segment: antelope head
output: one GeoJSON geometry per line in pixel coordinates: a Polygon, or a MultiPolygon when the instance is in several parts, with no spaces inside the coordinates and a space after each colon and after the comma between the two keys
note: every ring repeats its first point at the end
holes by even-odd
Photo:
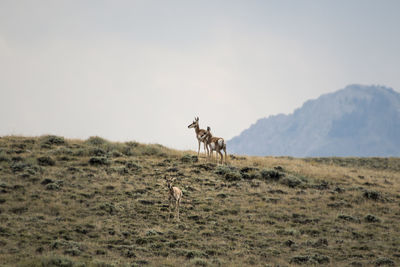
{"type": "Polygon", "coordinates": [[[199,126],[199,119],[197,116],[194,121],[187,127],[190,128],[195,128],[199,126]]]}
{"type": "Polygon", "coordinates": [[[167,184],[168,189],[172,189],[172,184],[175,180],[177,178],[167,178],[166,174],[164,177],[164,178],[167,184]]]}

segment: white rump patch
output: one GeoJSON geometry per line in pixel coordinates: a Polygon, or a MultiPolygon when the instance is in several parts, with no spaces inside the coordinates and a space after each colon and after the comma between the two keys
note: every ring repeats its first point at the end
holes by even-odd
{"type": "Polygon", "coordinates": [[[213,141],[210,145],[212,150],[215,150],[215,143],[213,141]]]}
{"type": "Polygon", "coordinates": [[[221,147],[222,149],[224,141],[223,139],[219,139],[218,142],[219,147],[221,147]]]}

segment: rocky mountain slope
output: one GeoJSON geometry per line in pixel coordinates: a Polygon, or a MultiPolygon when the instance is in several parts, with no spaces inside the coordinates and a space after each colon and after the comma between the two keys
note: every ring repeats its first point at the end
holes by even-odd
{"type": "Polygon", "coordinates": [[[351,85],[336,92],[324,95],[315,100],[310,100],[306,102],[292,114],[286,115],[282,114],[261,119],[237,136],[227,142],[230,153],[253,155],[293,156],[298,157],[329,156],[355,156],[359,157],[378,156],[400,156],[400,94],[389,88],[378,86],[351,85]]]}

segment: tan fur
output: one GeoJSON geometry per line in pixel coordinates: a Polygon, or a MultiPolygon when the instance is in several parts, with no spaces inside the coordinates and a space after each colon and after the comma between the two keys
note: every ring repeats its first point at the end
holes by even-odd
{"type": "Polygon", "coordinates": [[[202,129],[200,129],[199,124],[199,119],[198,117],[187,127],[189,128],[193,128],[195,129],[196,137],[198,141],[198,158],[199,156],[199,155],[201,143],[204,143],[204,149],[207,156],[208,156],[208,148],[204,139],[206,132],[206,130],[202,129]]]}
{"type": "Polygon", "coordinates": [[[225,165],[226,163],[227,154],[226,151],[226,144],[223,138],[219,137],[213,137],[211,133],[211,128],[209,127],[207,127],[206,134],[205,132],[204,138],[207,145],[209,149],[209,156],[212,160],[212,152],[215,151],[216,151],[217,155],[216,154],[216,159],[218,162],[218,154],[220,155],[221,159],[220,163],[222,164],[223,160],[223,155],[221,151],[222,150],[224,151],[225,155],[225,165]]]}
{"type": "Polygon", "coordinates": [[[169,201],[168,206],[169,208],[168,219],[167,219],[169,222],[171,210],[171,204],[173,204],[175,205],[176,217],[175,217],[179,222],[179,208],[181,200],[183,196],[183,194],[181,190],[178,187],[172,186],[172,182],[176,179],[168,179],[165,175],[164,179],[166,180],[168,189],[169,191],[169,201]]]}

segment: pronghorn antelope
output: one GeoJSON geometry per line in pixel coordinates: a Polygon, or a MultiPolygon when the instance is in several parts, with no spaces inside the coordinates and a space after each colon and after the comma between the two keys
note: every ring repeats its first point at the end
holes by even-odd
{"type": "Polygon", "coordinates": [[[199,119],[198,117],[187,127],[189,128],[193,128],[195,129],[196,137],[198,141],[198,158],[199,156],[200,148],[202,141],[204,144],[204,149],[207,156],[208,156],[208,148],[204,139],[205,138],[206,130],[202,129],[200,129],[199,124],[199,119]]]}
{"type": "Polygon", "coordinates": [[[212,158],[213,151],[216,151],[217,155],[216,154],[216,159],[218,162],[218,154],[220,155],[221,159],[221,165],[223,160],[223,155],[221,152],[221,150],[223,150],[225,154],[225,165],[226,163],[226,159],[227,155],[226,150],[226,144],[223,138],[217,137],[213,137],[211,133],[211,128],[207,126],[207,130],[204,136],[205,141],[207,145],[209,148],[209,156],[212,158]]]}
{"type": "Polygon", "coordinates": [[[179,207],[183,194],[181,190],[178,187],[172,186],[172,182],[176,181],[175,180],[175,178],[171,179],[167,178],[166,174],[164,177],[164,178],[166,181],[169,192],[169,197],[168,208],[169,206],[168,220],[169,222],[171,210],[171,205],[175,200],[175,205],[176,217],[179,222],[179,207]]]}

